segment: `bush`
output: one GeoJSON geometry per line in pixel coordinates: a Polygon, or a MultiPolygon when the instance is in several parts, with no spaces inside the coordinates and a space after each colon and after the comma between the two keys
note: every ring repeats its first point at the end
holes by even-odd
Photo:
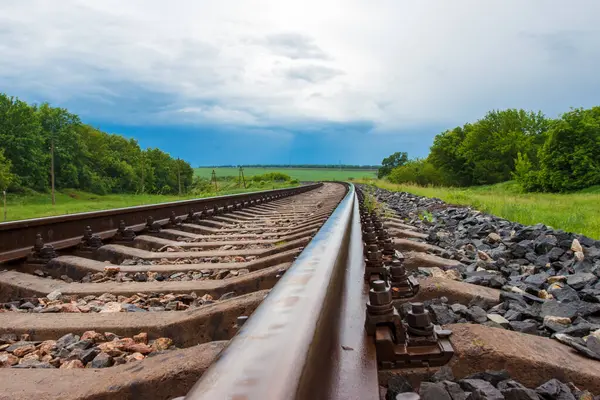
{"type": "Polygon", "coordinates": [[[402,166],[394,168],[388,178],[391,183],[412,183],[424,186],[432,184],[437,185],[441,184],[440,180],[440,175],[436,168],[429,161],[421,159],[416,159],[408,162],[402,166]]]}
{"type": "Polygon", "coordinates": [[[269,181],[284,182],[291,181],[291,177],[288,175],[283,173],[277,172],[270,172],[272,173],[268,173],[261,175],[256,175],[251,178],[254,181],[269,181]]]}

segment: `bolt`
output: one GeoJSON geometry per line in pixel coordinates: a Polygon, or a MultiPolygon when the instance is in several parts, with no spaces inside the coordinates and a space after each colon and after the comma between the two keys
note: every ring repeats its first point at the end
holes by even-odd
{"type": "Polygon", "coordinates": [[[44,244],[44,242],[41,234],[39,232],[37,235],[36,233],[36,238],[34,246],[34,251],[38,252],[43,248],[44,244]]]}
{"type": "Polygon", "coordinates": [[[386,238],[383,242],[383,254],[388,255],[393,255],[395,250],[394,249],[392,240],[390,238],[386,238]]]}
{"type": "Polygon", "coordinates": [[[92,231],[90,226],[86,226],[84,230],[83,240],[89,240],[92,236],[92,231]]]}
{"type": "Polygon", "coordinates": [[[124,220],[120,220],[118,228],[118,231],[122,233],[123,232],[125,231],[126,225],[124,220]]]}
{"type": "Polygon", "coordinates": [[[150,230],[150,232],[156,233],[160,231],[162,227],[160,223],[158,222],[154,222],[151,227],[150,230]]]}
{"type": "Polygon", "coordinates": [[[384,280],[376,280],[371,282],[371,288],[369,291],[369,300],[371,305],[378,306],[386,305],[392,303],[392,298],[391,293],[384,280]]]}
{"type": "Polygon", "coordinates": [[[406,278],[406,273],[405,269],[400,260],[393,260],[390,269],[392,280],[398,280],[402,279],[402,280],[406,278]]]}
{"type": "Polygon", "coordinates": [[[370,282],[370,288],[377,292],[380,292],[385,291],[386,287],[386,285],[384,281],[382,280],[375,280],[370,282]]]}
{"type": "Polygon", "coordinates": [[[414,328],[420,330],[432,330],[433,328],[429,314],[428,310],[426,310],[423,303],[411,303],[411,309],[406,317],[407,322],[410,328],[414,328]]]}
{"type": "Polygon", "coordinates": [[[148,216],[146,222],[146,226],[148,227],[152,227],[152,225],[154,222],[154,220],[152,216],[148,216]]]}
{"type": "Polygon", "coordinates": [[[367,260],[369,261],[376,262],[380,262],[382,257],[381,251],[379,251],[378,246],[375,244],[369,244],[367,248],[367,260]]]}

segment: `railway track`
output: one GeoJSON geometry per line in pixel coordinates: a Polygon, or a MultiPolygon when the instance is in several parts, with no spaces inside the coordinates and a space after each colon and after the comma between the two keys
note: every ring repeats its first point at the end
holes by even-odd
{"type": "MultiPolygon", "coordinates": [[[[506,370],[512,379],[534,388],[554,377],[594,393],[600,393],[600,365],[552,339],[475,324],[445,324],[429,311],[438,304],[497,306],[502,300],[499,290],[440,277],[417,278],[412,272],[420,268],[447,266],[457,262],[423,242],[424,235],[393,213],[376,213],[370,198],[350,184],[324,183],[289,189],[0,224],[0,258],[4,263],[0,278],[0,377],[1,399],[172,399],[181,395],[188,399],[372,399],[419,398],[411,390],[420,388],[422,398],[441,398],[434,390],[454,391],[453,399],[466,398],[465,392],[474,393],[471,398],[519,398],[521,387],[484,387],[494,373],[482,374],[485,370],[506,370]]],[[[564,398],[547,396],[544,387],[536,392],[543,398],[564,398]]]]}

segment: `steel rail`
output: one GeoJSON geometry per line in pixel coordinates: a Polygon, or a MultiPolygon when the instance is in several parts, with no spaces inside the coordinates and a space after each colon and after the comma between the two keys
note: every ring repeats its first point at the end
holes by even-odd
{"type": "Polygon", "coordinates": [[[173,212],[178,216],[184,216],[192,212],[200,212],[207,208],[221,207],[238,203],[280,198],[305,192],[320,187],[321,183],[290,188],[212,197],[122,208],[57,216],[0,223],[0,263],[24,258],[30,253],[37,234],[41,234],[44,242],[52,245],[57,249],[66,248],[77,244],[83,235],[84,229],[88,226],[103,239],[111,238],[115,233],[121,220],[130,228],[137,232],[145,228],[147,217],[151,216],[158,222],[166,222],[173,212]]]}
{"type": "Polygon", "coordinates": [[[365,336],[364,327],[366,290],[364,283],[363,250],[357,198],[353,184],[349,184],[347,194],[310,243],[213,364],[186,396],[185,400],[222,399],[268,400],[273,399],[317,399],[374,400],[379,398],[374,344],[365,336]]]}

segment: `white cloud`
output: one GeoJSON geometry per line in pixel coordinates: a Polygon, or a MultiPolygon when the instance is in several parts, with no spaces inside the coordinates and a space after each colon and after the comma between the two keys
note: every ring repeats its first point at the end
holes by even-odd
{"type": "Polygon", "coordinates": [[[594,0],[565,2],[544,0],[520,1],[437,0],[417,2],[386,0],[374,2],[354,0],[308,0],[301,2],[277,0],[172,1],[144,0],[64,0],[57,2],[22,0],[0,4],[0,87],[59,103],[91,102],[103,116],[131,123],[166,122],[209,122],[260,127],[326,121],[342,122],[371,121],[378,132],[424,124],[454,124],[478,117],[490,108],[514,107],[539,108],[552,113],[597,101],[600,35],[596,27],[600,3],[594,0]]]}

